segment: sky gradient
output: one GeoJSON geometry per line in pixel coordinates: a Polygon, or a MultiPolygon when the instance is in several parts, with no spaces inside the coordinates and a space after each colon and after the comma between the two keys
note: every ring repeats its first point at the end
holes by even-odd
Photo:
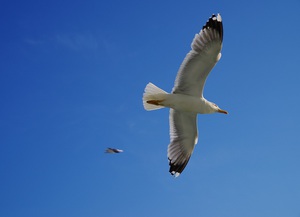
{"type": "Polygon", "coordinates": [[[262,217],[300,217],[300,124],[299,75],[300,49],[299,0],[273,1],[130,1],[11,1],[3,0],[0,5],[1,38],[0,43],[0,177],[0,216],[11,217],[27,216],[34,217],[116,217],[120,216],[141,217],[153,216],[262,217]],[[189,163],[179,178],[174,178],[168,173],[167,147],[169,143],[168,109],[147,112],[143,109],[142,94],[147,83],[151,82],[167,91],[171,91],[179,67],[189,48],[193,38],[213,13],[222,15],[224,30],[222,57],[207,79],[204,96],[229,112],[229,115],[198,115],[199,140],[189,163]],[[112,155],[103,153],[107,147],[123,149],[124,153],[112,155]]]}

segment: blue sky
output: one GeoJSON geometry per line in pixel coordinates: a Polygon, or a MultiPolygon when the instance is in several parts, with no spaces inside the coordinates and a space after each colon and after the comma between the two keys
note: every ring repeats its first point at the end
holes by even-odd
{"type": "Polygon", "coordinates": [[[299,65],[300,35],[299,15],[300,5],[299,0],[273,1],[85,1],[4,1],[0,5],[0,24],[1,28],[0,45],[0,119],[0,196],[0,216],[13,217],[25,216],[36,217],[87,217],[148,216],[267,217],[300,217],[300,137],[299,65]],[[194,34],[198,33],[212,13],[221,13],[224,27],[222,58],[208,78],[204,93],[206,98],[216,103],[222,108],[229,111],[229,115],[202,115],[198,117],[199,141],[188,165],[180,177],[175,179],[168,172],[167,147],[169,139],[168,109],[148,112],[143,109],[141,97],[145,86],[150,81],[167,91],[171,91],[178,68],[190,47],[194,34]],[[116,155],[103,154],[107,146],[123,149],[124,153],[116,155]]]}

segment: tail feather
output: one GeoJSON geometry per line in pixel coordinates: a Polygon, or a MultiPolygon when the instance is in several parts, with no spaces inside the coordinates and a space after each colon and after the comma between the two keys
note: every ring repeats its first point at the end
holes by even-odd
{"type": "Polygon", "coordinates": [[[145,88],[143,96],[143,103],[145,110],[154,110],[164,108],[164,106],[159,104],[165,100],[166,96],[168,93],[151,83],[148,83],[146,87],[145,88]]]}

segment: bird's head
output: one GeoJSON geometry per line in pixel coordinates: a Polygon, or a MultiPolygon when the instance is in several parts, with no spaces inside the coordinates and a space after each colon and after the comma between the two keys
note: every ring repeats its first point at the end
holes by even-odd
{"type": "Polygon", "coordinates": [[[211,107],[213,111],[213,112],[224,113],[222,114],[227,114],[229,113],[225,110],[220,109],[215,103],[210,103],[211,107]]]}

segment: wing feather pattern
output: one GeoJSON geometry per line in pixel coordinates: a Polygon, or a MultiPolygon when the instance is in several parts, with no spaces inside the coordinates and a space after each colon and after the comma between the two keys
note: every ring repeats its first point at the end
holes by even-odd
{"type": "Polygon", "coordinates": [[[180,67],[176,78],[174,87],[171,93],[177,93],[189,95],[203,97],[203,90],[207,76],[218,61],[221,56],[220,52],[222,47],[223,33],[223,28],[221,16],[219,15],[212,15],[212,16],[203,27],[199,34],[196,34],[192,42],[191,46],[192,50],[187,54],[183,62],[180,67]]]}
{"type": "Polygon", "coordinates": [[[170,168],[169,172],[173,175],[178,176],[184,169],[187,164],[194,149],[194,147],[197,142],[198,137],[197,128],[197,123],[196,119],[197,117],[197,113],[186,112],[178,111],[170,108],[170,114],[169,118],[170,124],[170,139],[171,141],[168,147],[168,156],[170,168]]]}

